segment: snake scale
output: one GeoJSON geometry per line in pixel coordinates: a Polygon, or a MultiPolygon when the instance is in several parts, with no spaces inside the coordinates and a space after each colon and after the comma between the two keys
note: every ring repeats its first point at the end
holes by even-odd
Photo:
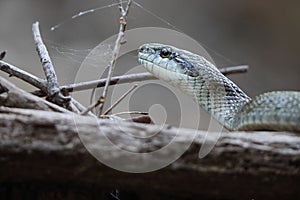
{"type": "Polygon", "coordinates": [[[248,97],[238,86],[225,76],[210,62],[201,56],[169,45],[154,43],[149,43],[141,46],[138,51],[138,58],[140,63],[150,72],[159,79],[165,81],[171,85],[182,90],[186,94],[192,96],[198,104],[229,130],[262,130],[291,131],[300,132],[300,92],[292,91],[276,91],[264,93],[253,98],[248,97]]]}

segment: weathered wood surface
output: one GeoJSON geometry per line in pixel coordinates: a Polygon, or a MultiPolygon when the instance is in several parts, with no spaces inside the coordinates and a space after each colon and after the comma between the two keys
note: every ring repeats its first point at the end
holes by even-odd
{"type": "MultiPolygon", "coordinates": [[[[300,180],[300,136],[295,133],[267,132],[245,132],[223,133],[212,150],[206,157],[199,159],[198,154],[207,132],[201,131],[197,132],[192,144],[181,158],[165,168],[155,172],[140,174],[133,174],[117,171],[106,166],[92,157],[82,144],[78,136],[78,131],[87,137],[91,144],[97,140],[97,144],[101,144],[101,137],[108,137],[119,147],[132,152],[151,152],[165,146],[171,141],[178,145],[166,150],[166,155],[171,155],[183,149],[178,148],[191,140],[195,135],[194,130],[183,129],[178,132],[177,128],[167,127],[162,128],[156,136],[146,139],[139,139],[133,136],[150,135],[157,131],[157,126],[125,122],[116,122],[109,120],[101,120],[91,117],[45,111],[0,107],[0,181],[6,190],[10,183],[21,182],[39,185],[39,183],[52,184],[80,185],[111,189],[116,188],[134,192],[140,199],[152,199],[158,196],[172,199],[176,197],[187,198],[201,197],[235,199],[247,198],[284,199],[300,198],[299,184],[300,180]],[[124,134],[124,129],[132,134],[124,134]]],[[[99,145],[97,150],[104,151],[107,158],[122,159],[123,155],[111,149],[104,149],[99,145]]],[[[136,165],[142,165],[145,160],[135,160],[136,165]]],[[[211,141],[210,136],[205,142],[211,141]]]]}

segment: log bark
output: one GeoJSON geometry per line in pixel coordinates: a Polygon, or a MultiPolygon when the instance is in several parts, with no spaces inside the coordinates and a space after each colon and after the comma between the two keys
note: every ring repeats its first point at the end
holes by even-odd
{"type": "MultiPolygon", "coordinates": [[[[91,117],[45,111],[0,107],[0,198],[3,190],[5,195],[13,193],[10,187],[16,187],[16,183],[20,183],[19,187],[25,187],[23,194],[27,194],[28,188],[21,184],[27,183],[32,188],[38,188],[38,194],[44,196],[45,189],[53,186],[55,191],[66,199],[73,199],[68,194],[66,187],[78,188],[79,193],[84,191],[83,197],[92,199],[104,195],[100,191],[110,191],[115,188],[121,189],[121,199],[182,199],[214,198],[231,199],[293,199],[300,198],[299,186],[300,180],[300,136],[296,133],[274,132],[241,132],[223,133],[210,153],[200,160],[198,156],[199,150],[202,144],[214,141],[211,137],[205,138],[207,132],[182,129],[166,126],[162,128],[158,126],[98,119],[91,117]],[[167,146],[171,140],[174,146],[166,149],[165,155],[170,156],[182,150],[181,147],[193,140],[193,142],[180,158],[163,169],[154,172],[135,174],[117,171],[99,162],[89,153],[85,147],[87,143],[101,145],[94,145],[96,150],[105,152],[106,158],[119,159],[124,159],[123,155],[113,149],[108,149],[100,143],[107,138],[111,139],[115,145],[124,150],[139,153],[152,152],[167,146]],[[159,130],[157,135],[145,139],[145,135],[152,135],[159,130]],[[87,137],[83,146],[82,142],[82,136],[87,137]],[[130,133],[124,135],[124,131],[130,133]]],[[[143,165],[146,160],[132,160],[133,166],[143,165]]]]}

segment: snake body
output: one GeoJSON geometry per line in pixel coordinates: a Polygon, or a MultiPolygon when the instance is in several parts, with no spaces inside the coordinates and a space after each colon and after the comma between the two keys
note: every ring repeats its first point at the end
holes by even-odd
{"type": "Polygon", "coordinates": [[[159,79],[165,81],[175,87],[180,89],[185,93],[193,97],[196,102],[229,130],[265,130],[288,131],[293,131],[300,132],[300,92],[292,91],[277,91],[264,93],[253,98],[248,97],[238,86],[225,76],[210,62],[201,56],[169,45],[154,43],[149,43],[141,46],[138,51],[138,58],[140,63],[150,72],[159,79]]]}

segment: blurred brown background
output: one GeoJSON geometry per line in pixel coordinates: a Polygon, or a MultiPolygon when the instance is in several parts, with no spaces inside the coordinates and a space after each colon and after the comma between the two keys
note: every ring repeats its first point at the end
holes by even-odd
{"type": "MultiPolygon", "coordinates": [[[[244,1],[234,0],[187,0],[135,0],[146,9],[152,12],[214,51],[209,51],[217,64],[222,67],[232,65],[246,64],[250,66],[249,73],[230,76],[237,84],[251,96],[273,90],[300,90],[300,62],[299,58],[300,46],[300,11],[300,2],[295,0],[283,1],[265,0],[248,0],[244,1]]],[[[50,31],[50,27],[68,19],[78,12],[111,4],[117,2],[106,0],[99,1],[91,0],[47,0],[0,0],[0,50],[8,50],[5,60],[37,75],[43,77],[42,69],[35,51],[31,33],[31,24],[36,20],[40,21],[42,33],[55,62],[60,83],[66,84],[74,81],[75,74],[80,64],[80,59],[84,57],[84,50],[92,48],[105,39],[118,32],[118,7],[110,7],[76,19],[68,21],[55,31],[50,31]],[[81,49],[77,55],[74,51],[67,60],[64,54],[60,54],[55,51],[56,47],[61,48],[65,46],[71,49],[81,49]]],[[[154,26],[170,28],[170,26],[139,7],[133,4],[128,17],[128,29],[149,26],[154,26]]],[[[17,83],[23,85],[22,81],[17,83]]]]}

